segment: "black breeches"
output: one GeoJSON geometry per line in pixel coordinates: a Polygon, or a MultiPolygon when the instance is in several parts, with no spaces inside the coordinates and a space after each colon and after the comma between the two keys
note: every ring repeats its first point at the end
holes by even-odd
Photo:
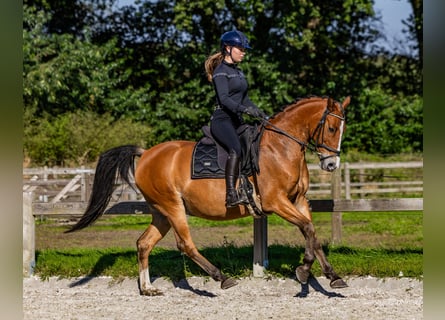
{"type": "Polygon", "coordinates": [[[230,119],[213,119],[210,124],[211,132],[215,139],[230,153],[230,150],[234,150],[238,157],[241,157],[241,146],[240,142],[239,137],[233,124],[230,119]]]}

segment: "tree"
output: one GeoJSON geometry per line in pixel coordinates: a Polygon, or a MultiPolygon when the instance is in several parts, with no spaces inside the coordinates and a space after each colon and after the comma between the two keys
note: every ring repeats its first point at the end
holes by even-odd
{"type": "MultiPolygon", "coordinates": [[[[270,63],[275,66],[282,75],[280,81],[290,82],[289,88],[294,88],[285,95],[296,97],[314,93],[343,96],[351,93],[351,86],[361,86],[359,77],[366,66],[361,63],[365,44],[375,39],[378,34],[377,30],[373,30],[371,25],[364,23],[373,19],[372,1],[367,0],[355,1],[292,1],[286,2],[275,0],[261,1],[217,1],[199,0],[190,5],[184,1],[177,1],[175,6],[176,16],[176,27],[184,33],[195,48],[201,43],[206,43],[205,49],[217,48],[219,36],[225,31],[236,28],[246,33],[251,40],[253,49],[252,56],[262,57],[261,66],[270,63]]],[[[266,91],[274,89],[266,87],[266,91]]]]}
{"type": "MultiPolygon", "coordinates": [[[[119,10],[113,8],[114,0],[26,0],[24,8],[24,96],[25,108],[33,108],[35,117],[56,116],[76,110],[88,110],[100,115],[109,114],[116,120],[122,117],[135,120],[151,128],[154,136],[153,143],[176,139],[198,139],[201,135],[200,127],[208,122],[214,105],[213,86],[206,80],[203,64],[208,55],[219,50],[219,38],[223,32],[236,28],[247,34],[253,47],[241,67],[248,76],[251,99],[270,115],[297,98],[309,95],[328,95],[340,100],[349,94],[354,102],[348,110],[349,132],[353,132],[352,140],[346,142],[344,146],[376,153],[375,145],[357,143],[368,139],[374,125],[393,125],[401,112],[389,112],[377,102],[395,99],[414,102],[416,112],[420,109],[422,79],[417,58],[390,54],[383,50],[365,51],[366,46],[380,36],[372,6],[373,0],[344,0],[322,1],[235,0],[157,1],[142,0],[119,10]],[[368,94],[377,92],[380,98],[371,99],[368,94]],[[384,113],[388,120],[383,122],[380,113],[384,113]]],[[[398,130],[416,141],[410,145],[418,151],[418,127],[412,135],[401,125],[398,130]]],[[[395,104],[401,108],[413,108],[408,104],[395,104]]],[[[416,122],[420,119],[408,112],[416,122]]],[[[392,150],[379,144],[382,150],[392,150]]]]}
{"type": "Polygon", "coordinates": [[[24,31],[24,106],[36,108],[36,115],[41,115],[45,113],[55,116],[67,112],[72,112],[76,110],[90,110],[100,114],[108,112],[117,118],[132,113],[139,114],[144,109],[149,89],[147,82],[146,87],[135,90],[127,84],[131,73],[125,67],[125,58],[122,58],[123,49],[117,48],[115,38],[100,46],[94,44],[87,40],[83,41],[69,34],[50,34],[45,31],[46,21],[50,20],[50,16],[42,11],[37,11],[33,8],[24,6],[24,18],[28,26],[24,31]]]}
{"type": "Polygon", "coordinates": [[[51,18],[45,22],[45,32],[49,34],[69,34],[81,39],[85,36],[85,29],[94,29],[106,23],[106,19],[111,11],[117,0],[24,0],[24,7],[31,7],[38,11],[43,11],[48,14],[51,18]]]}
{"type": "Polygon", "coordinates": [[[353,103],[355,109],[353,113],[347,112],[347,126],[345,138],[342,148],[346,153],[349,150],[355,150],[364,153],[370,153],[378,155],[385,155],[392,154],[422,152],[423,148],[423,99],[419,96],[414,96],[406,97],[388,94],[386,90],[380,87],[365,89],[362,94],[353,103]]]}
{"type": "Polygon", "coordinates": [[[408,28],[408,31],[411,35],[411,40],[417,43],[418,59],[420,66],[421,71],[423,67],[423,0],[409,0],[413,11],[413,14],[409,17],[407,21],[403,21],[408,28]]]}

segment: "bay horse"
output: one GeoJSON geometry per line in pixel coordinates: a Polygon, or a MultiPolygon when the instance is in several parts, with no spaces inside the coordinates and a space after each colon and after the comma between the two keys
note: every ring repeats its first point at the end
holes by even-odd
{"type": "MultiPolygon", "coordinates": [[[[152,222],[136,242],[139,273],[139,289],[141,295],[162,295],[162,292],[152,285],[149,273],[149,254],[157,243],[173,228],[178,249],[183,252],[212,277],[216,281],[220,281],[222,290],[238,284],[235,280],[225,275],[198,251],[192,239],[187,220],[187,215],[214,220],[226,220],[244,217],[250,213],[243,205],[228,209],[225,205],[225,179],[191,179],[191,156],[196,142],[188,141],[171,141],[158,144],[146,150],[138,146],[130,145],[119,146],[102,153],[97,164],[89,205],[81,219],[66,232],[72,232],[87,227],[102,215],[110,201],[116,179],[120,176],[122,180],[131,185],[130,177],[133,175],[137,187],[145,198],[152,215],[152,222]],[[140,157],[136,165],[136,157],[140,157]]],[[[305,251],[302,264],[296,268],[296,276],[298,281],[303,284],[307,283],[313,262],[317,257],[324,275],[329,279],[331,288],[342,288],[348,286],[334,271],[327,259],[317,238],[312,220],[312,214],[306,195],[309,185],[309,175],[305,157],[306,149],[311,148],[319,157],[321,169],[331,172],[338,168],[340,163],[340,148],[345,127],[345,108],[350,104],[350,97],[346,97],[342,103],[336,101],[329,97],[308,97],[294,102],[268,120],[263,120],[264,131],[259,146],[259,174],[249,178],[253,186],[262,211],[266,214],[274,213],[298,227],[305,239],[305,251]]]]}

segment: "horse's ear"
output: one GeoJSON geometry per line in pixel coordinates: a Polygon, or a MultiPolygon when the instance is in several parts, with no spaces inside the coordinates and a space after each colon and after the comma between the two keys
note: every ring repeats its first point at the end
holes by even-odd
{"type": "Polygon", "coordinates": [[[350,104],[351,98],[350,96],[347,96],[342,103],[342,107],[345,108],[350,104]]]}
{"type": "Polygon", "coordinates": [[[328,98],[327,105],[327,109],[332,112],[335,110],[335,100],[333,98],[329,97],[328,98]]]}

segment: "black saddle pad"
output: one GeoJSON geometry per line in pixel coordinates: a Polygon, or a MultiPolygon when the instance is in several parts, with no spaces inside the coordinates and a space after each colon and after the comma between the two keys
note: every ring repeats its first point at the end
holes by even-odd
{"type": "MultiPolygon", "coordinates": [[[[192,179],[198,179],[209,178],[216,179],[225,177],[225,164],[227,160],[228,154],[224,148],[218,144],[216,142],[211,135],[209,126],[204,126],[202,130],[205,136],[199,140],[195,146],[192,155],[191,175],[192,179]]],[[[249,125],[243,125],[238,131],[240,135],[242,147],[241,173],[246,176],[252,176],[252,163],[257,169],[258,147],[259,136],[256,132],[256,128],[249,125]]]]}
{"type": "MultiPolygon", "coordinates": [[[[216,144],[211,144],[203,138],[196,144],[193,152],[192,159],[192,179],[213,178],[224,178],[225,174],[225,160],[228,158],[226,153],[225,158],[218,161],[218,152],[216,144]]],[[[220,157],[224,157],[224,153],[222,153],[220,157]]]]}

